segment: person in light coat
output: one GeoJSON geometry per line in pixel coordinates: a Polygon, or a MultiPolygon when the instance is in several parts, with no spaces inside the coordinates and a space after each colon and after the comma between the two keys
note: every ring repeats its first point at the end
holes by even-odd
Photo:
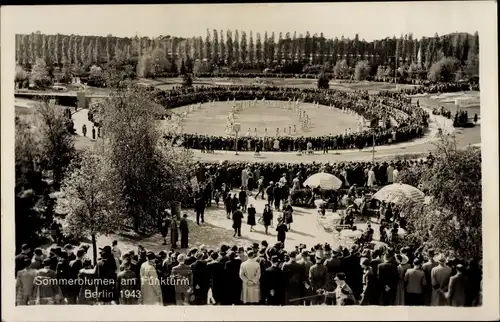
{"type": "Polygon", "coordinates": [[[452,269],[446,265],[446,259],[444,255],[440,253],[437,257],[438,266],[434,267],[431,271],[431,281],[432,285],[431,306],[447,306],[447,300],[445,295],[448,291],[449,281],[452,273],[452,269]]]}
{"type": "Polygon", "coordinates": [[[248,181],[249,177],[248,170],[247,168],[244,168],[241,173],[241,188],[247,188],[248,186],[248,181]]]}
{"type": "Polygon", "coordinates": [[[141,265],[140,273],[141,283],[141,300],[142,304],[147,305],[163,305],[163,301],[162,297],[161,286],[157,273],[154,262],[156,257],[153,252],[148,252],[146,256],[148,260],[141,265]]]}
{"type": "Polygon", "coordinates": [[[372,187],[376,184],[376,180],[375,173],[373,168],[370,168],[370,169],[367,174],[368,179],[367,180],[367,186],[371,188],[372,187]]]}
{"type": "Polygon", "coordinates": [[[394,181],[394,170],[395,170],[392,163],[390,163],[390,164],[387,168],[387,182],[388,184],[392,184],[394,181]]]}
{"type": "Polygon", "coordinates": [[[240,265],[240,270],[239,275],[242,282],[242,288],[241,299],[244,304],[255,304],[259,303],[260,299],[260,278],[261,274],[260,265],[255,259],[255,253],[251,250],[248,254],[248,259],[240,265]]]}

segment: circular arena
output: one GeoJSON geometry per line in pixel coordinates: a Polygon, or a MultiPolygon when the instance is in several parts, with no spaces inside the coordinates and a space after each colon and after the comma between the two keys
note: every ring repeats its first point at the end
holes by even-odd
{"type": "MultiPolygon", "coordinates": [[[[242,106],[242,110],[235,116],[235,121],[241,125],[241,135],[261,137],[275,135],[278,128],[279,133],[294,137],[303,136],[322,136],[342,134],[361,131],[367,129],[367,122],[357,114],[328,106],[302,102],[298,104],[281,101],[246,100],[246,101],[229,102],[219,101],[190,105],[173,109],[172,112],[179,114],[189,111],[189,115],[182,121],[183,132],[190,134],[203,134],[213,136],[226,136],[227,119],[232,107],[236,105],[242,106]],[[304,110],[310,118],[310,128],[302,128],[300,117],[296,111],[297,109],[304,110]]],[[[168,129],[170,121],[162,121],[162,125],[168,129]]]]}
{"type": "Polygon", "coordinates": [[[406,97],[398,93],[381,91],[373,95],[365,91],[350,92],[334,89],[325,90],[288,88],[272,86],[263,87],[255,86],[216,86],[206,88],[162,90],[155,90],[156,101],[168,110],[169,117],[163,123],[167,133],[166,137],[175,141],[187,148],[205,150],[231,150],[240,148],[246,151],[262,150],[267,151],[301,151],[307,149],[316,150],[362,148],[373,145],[382,145],[407,141],[423,136],[428,126],[429,114],[406,97]],[[239,142],[235,145],[234,138],[237,134],[239,142]]]}

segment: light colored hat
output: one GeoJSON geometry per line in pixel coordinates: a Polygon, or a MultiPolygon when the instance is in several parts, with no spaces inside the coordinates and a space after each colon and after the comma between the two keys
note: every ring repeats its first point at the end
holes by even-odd
{"type": "Polygon", "coordinates": [[[399,264],[404,265],[408,263],[409,259],[406,255],[402,254],[400,255],[401,257],[401,261],[400,259],[399,264]]]}
{"type": "Polygon", "coordinates": [[[444,263],[446,262],[446,258],[444,254],[440,253],[442,254],[438,254],[435,258],[435,262],[436,261],[440,263],[444,263]]]}

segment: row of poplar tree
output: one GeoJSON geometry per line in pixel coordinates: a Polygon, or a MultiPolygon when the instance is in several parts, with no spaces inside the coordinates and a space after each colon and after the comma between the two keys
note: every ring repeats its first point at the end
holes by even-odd
{"type": "Polygon", "coordinates": [[[79,66],[86,70],[93,65],[103,65],[110,62],[135,65],[140,64],[141,57],[148,55],[156,59],[182,62],[198,60],[220,66],[244,65],[249,68],[263,68],[297,62],[305,62],[311,65],[332,65],[344,60],[348,67],[354,67],[359,60],[370,64],[373,72],[379,66],[395,67],[413,64],[427,71],[435,63],[446,57],[455,58],[462,66],[467,66],[477,75],[479,71],[479,37],[477,32],[473,35],[466,33],[454,33],[442,36],[426,37],[417,39],[411,34],[371,41],[360,40],[357,34],[354,39],[344,38],[326,39],[323,34],[317,35],[291,33],[279,34],[265,32],[263,37],[258,33],[251,32],[247,35],[245,31],[207,30],[206,37],[179,38],[170,36],[121,38],[110,35],[105,37],[70,35],[46,35],[39,32],[28,34],[16,34],[16,59],[18,64],[30,70],[38,58],[42,58],[48,66],[79,66]]]}

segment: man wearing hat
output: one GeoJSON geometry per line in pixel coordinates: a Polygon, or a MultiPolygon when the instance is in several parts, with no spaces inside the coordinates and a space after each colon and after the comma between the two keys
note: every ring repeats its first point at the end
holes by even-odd
{"type": "Polygon", "coordinates": [[[381,297],[381,305],[388,306],[394,305],[396,297],[397,285],[398,285],[399,275],[396,261],[393,253],[391,252],[385,255],[384,262],[378,265],[378,272],[377,274],[380,287],[381,297]]]}
{"type": "Polygon", "coordinates": [[[335,299],[335,303],[337,306],[352,305],[356,304],[356,300],[353,292],[346,282],[346,276],[343,272],[339,272],[334,279],[337,286],[334,292],[335,299]]]}
{"type": "Polygon", "coordinates": [[[225,295],[224,284],[225,280],[224,271],[224,264],[221,263],[218,252],[215,251],[210,254],[209,262],[207,264],[207,275],[210,288],[212,292],[212,296],[216,304],[221,304],[222,300],[225,295]]]}
{"type": "Polygon", "coordinates": [[[439,254],[435,259],[438,265],[431,270],[431,283],[433,290],[432,289],[431,304],[433,306],[447,306],[447,301],[445,295],[448,290],[449,282],[452,273],[452,269],[446,265],[446,258],[444,254],[439,254]]]}
{"type": "MultiPolygon", "coordinates": [[[[82,249],[78,249],[76,255],[76,259],[70,261],[69,266],[69,272],[68,276],[70,280],[76,281],[79,273],[83,266],[83,262],[85,255],[85,251],[82,249]]],[[[70,285],[69,290],[69,295],[67,296],[68,304],[76,304],[77,297],[80,290],[80,286],[74,282],[74,285],[70,285]]]]}
{"type": "Polygon", "coordinates": [[[141,296],[141,288],[136,275],[131,269],[131,262],[129,259],[125,259],[122,264],[123,269],[117,276],[117,293],[118,303],[124,305],[132,305],[137,304],[141,296]]]}
{"type": "Polygon", "coordinates": [[[207,305],[207,295],[210,284],[209,276],[207,269],[207,265],[205,261],[203,261],[203,253],[199,252],[195,255],[196,261],[190,266],[192,271],[193,277],[193,288],[194,300],[192,304],[197,305],[207,305]]]}
{"type": "MultiPolygon", "coordinates": [[[[310,253],[306,250],[302,250],[301,259],[297,262],[300,266],[302,271],[301,279],[302,287],[301,297],[305,297],[313,295],[312,289],[309,283],[309,274],[310,268],[314,265],[310,259],[310,253]]],[[[301,305],[311,305],[311,299],[305,299],[300,302],[301,305]]],[[[305,246],[304,244],[300,246],[305,246]]]]}
{"type": "Polygon", "coordinates": [[[150,305],[162,305],[163,301],[161,289],[161,284],[155,266],[156,255],[152,252],[147,252],[146,255],[147,261],[141,265],[140,273],[141,285],[141,304],[150,305]]]}
{"type": "Polygon", "coordinates": [[[234,230],[233,238],[234,236],[235,238],[237,234],[239,238],[240,236],[241,238],[241,227],[242,223],[243,215],[242,211],[241,211],[239,206],[238,205],[235,212],[234,210],[232,217],[233,223],[232,227],[234,230]]]}
{"type": "Polygon", "coordinates": [[[466,306],[466,300],[467,292],[469,289],[469,284],[467,276],[465,274],[465,267],[461,264],[457,264],[456,269],[457,273],[450,278],[449,286],[446,295],[448,301],[448,305],[458,307],[462,307],[466,306]]]}
{"type": "Polygon", "coordinates": [[[115,299],[115,293],[116,273],[117,269],[115,260],[110,246],[104,246],[106,247],[100,248],[101,252],[101,259],[97,261],[96,270],[96,274],[98,279],[102,282],[97,285],[97,289],[99,296],[99,301],[105,304],[109,303],[115,299]]]}
{"type": "Polygon", "coordinates": [[[21,253],[15,256],[15,273],[17,277],[17,272],[25,268],[28,264],[28,263],[31,259],[30,257],[31,249],[27,244],[23,244],[21,248],[21,253]]]}
{"type": "MultiPolygon", "coordinates": [[[[314,265],[310,267],[309,276],[309,282],[311,286],[313,294],[319,294],[324,291],[327,290],[330,284],[328,270],[324,264],[323,266],[323,258],[316,254],[316,261],[314,265]]],[[[312,305],[318,305],[324,303],[324,297],[320,296],[312,299],[312,305]]]]}
{"type": "Polygon", "coordinates": [[[289,253],[289,261],[283,264],[282,270],[283,270],[286,283],[285,286],[285,301],[286,305],[294,304],[289,301],[295,298],[300,298],[303,285],[303,278],[302,280],[303,272],[303,267],[297,263],[296,259],[297,255],[297,251],[293,251],[289,253]]]}
{"type": "Polygon", "coordinates": [[[237,254],[231,250],[228,254],[229,260],[225,264],[226,288],[226,294],[228,302],[227,304],[232,305],[232,304],[237,305],[241,303],[241,299],[242,281],[239,275],[241,264],[241,260],[235,257],[237,254]]]}
{"type": "Polygon", "coordinates": [[[426,281],[426,285],[424,291],[424,305],[428,306],[431,304],[432,292],[432,286],[431,273],[432,269],[438,265],[438,264],[435,260],[435,253],[433,249],[428,249],[427,254],[428,261],[422,265],[422,269],[425,275],[426,281]]]}
{"type": "Polygon", "coordinates": [[[423,299],[425,289],[426,285],[426,281],[425,274],[422,268],[421,262],[419,258],[416,258],[413,262],[413,268],[408,269],[405,274],[404,278],[405,288],[406,293],[405,294],[406,304],[412,306],[420,306],[424,304],[423,299]]]}
{"type": "Polygon", "coordinates": [[[284,296],[285,280],[283,271],[279,267],[279,257],[275,255],[271,258],[271,267],[266,269],[263,275],[263,280],[261,286],[262,297],[265,304],[269,305],[278,306],[284,304],[284,296]]]}
{"type": "Polygon", "coordinates": [[[189,237],[189,228],[187,220],[187,215],[188,214],[184,213],[182,218],[179,223],[179,229],[181,237],[181,248],[186,248],[190,247],[188,246],[189,242],[188,243],[189,237]]]}

